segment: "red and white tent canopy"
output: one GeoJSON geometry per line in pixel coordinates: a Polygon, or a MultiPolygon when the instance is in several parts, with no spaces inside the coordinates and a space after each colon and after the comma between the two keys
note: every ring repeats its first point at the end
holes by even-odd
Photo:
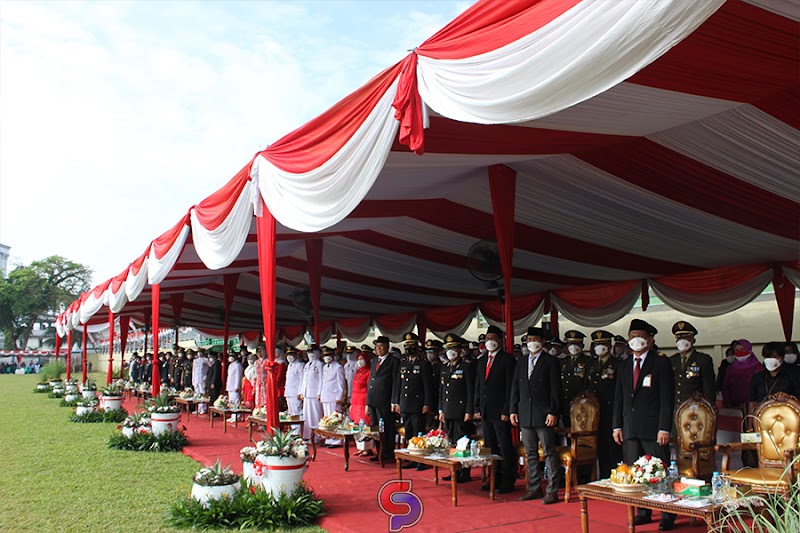
{"type": "Polygon", "coordinates": [[[773,282],[787,335],[791,334],[795,287],[800,281],[800,75],[800,8],[796,2],[759,0],[619,0],[480,1],[397,64],[387,69],[331,109],[257,154],[223,188],[197,204],[117,276],[84,294],[56,321],[59,334],[85,323],[108,322],[108,311],[147,320],[152,285],[160,284],[160,324],[183,324],[219,330],[229,299],[231,332],[257,331],[262,328],[255,212],[264,203],[277,221],[277,322],[285,338],[297,339],[307,320],[289,301],[292,290],[308,284],[319,297],[319,321],[323,337],[337,330],[356,342],[365,337],[372,322],[393,339],[416,323],[436,333],[463,329],[478,309],[494,323],[504,320],[501,304],[465,268],[466,251],[479,239],[498,240],[510,288],[512,316],[517,328],[533,323],[551,308],[585,326],[600,326],[625,316],[648,287],[670,306],[696,317],[722,314],[748,303],[773,282]]]}

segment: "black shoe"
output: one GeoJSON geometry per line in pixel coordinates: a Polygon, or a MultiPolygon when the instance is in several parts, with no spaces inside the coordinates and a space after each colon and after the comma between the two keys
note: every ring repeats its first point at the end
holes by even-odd
{"type": "Polygon", "coordinates": [[[659,528],[658,526],[659,531],[669,531],[673,529],[674,525],[674,521],[666,520],[667,521],[663,520],[659,523],[659,528]]]}
{"type": "Polygon", "coordinates": [[[416,470],[418,471],[422,471],[427,470],[433,468],[429,465],[420,463],[417,463],[416,470]]]}
{"type": "Polygon", "coordinates": [[[412,469],[417,467],[417,463],[415,462],[407,462],[400,468],[405,469],[412,469]]]}
{"type": "Polygon", "coordinates": [[[487,483],[483,485],[480,488],[481,491],[486,491],[486,492],[490,491],[490,485],[487,483]]]}
{"type": "Polygon", "coordinates": [[[510,493],[514,491],[514,487],[512,486],[503,486],[495,491],[501,494],[506,494],[510,493]]]}
{"type": "Polygon", "coordinates": [[[378,458],[380,457],[376,455],[369,458],[369,461],[373,462],[377,462],[381,459],[378,458]]]}
{"type": "MultiPolygon", "coordinates": [[[[452,479],[453,478],[449,475],[441,478],[442,481],[451,481],[452,479]]],[[[457,480],[458,482],[458,479],[457,480]]]]}
{"type": "Polygon", "coordinates": [[[544,496],[540,488],[539,490],[532,492],[528,492],[519,498],[520,501],[528,501],[536,499],[540,499],[544,496]]]}
{"type": "Polygon", "coordinates": [[[472,481],[471,475],[469,471],[459,471],[456,478],[457,483],[467,483],[472,481]]]}
{"type": "Polygon", "coordinates": [[[634,519],[634,524],[635,526],[647,524],[652,522],[652,520],[651,516],[645,515],[637,515],[634,519]]]}
{"type": "Polygon", "coordinates": [[[542,498],[542,503],[546,505],[557,503],[559,500],[556,493],[549,493],[542,498]]]}

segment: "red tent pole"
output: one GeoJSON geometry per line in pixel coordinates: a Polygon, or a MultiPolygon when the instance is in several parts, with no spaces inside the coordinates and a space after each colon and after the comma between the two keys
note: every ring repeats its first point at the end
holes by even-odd
{"type": "Polygon", "coordinates": [[[279,428],[279,413],[277,383],[277,374],[278,370],[275,360],[276,312],[276,249],[275,219],[261,198],[260,198],[262,215],[257,218],[257,235],[259,278],[267,360],[265,364],[267,368],[266,421],[267,432],[271,433],[273,428],[279,428]]]}
{"type": "Polygon", "coordinates": [[[505,299],[504,312],[506,331],[506,351],[512,354],[514,345],[514,328],[512,310],[511,282],[512,276],[515,227],[515,197],[516,171],[504,165],[493,165],[488,168],[488,172],[495,230],[503,277],[504,295],[505,299]]]}
{"type": "Polygon", "coordinates": [[[793,323],[794,315],[794,298],[796,289],[793,283],[784,275],[781,267],[777,266],[774,270],[773,287],[778,308],[784,336],[786,341],[790,342],[792,338],[793,323]]]}
{"type": "Polygon", "coordinates": [[[57,333],[56,333],[55,354],[55,361],[57,362],[59,357],[62,341],[62,337],[57,333]]]}
{"type": "Polygon", "coordinates": [[[305,241],[308,270],[310,292],[312,303],[314,322],[313,329],[315,342],[320,346],[319,314],[321,286],[321,275],[323,244],[322,239],[309,239],[305,241]]]}
{"type": "Polygon", "coordinates": [[[109,309],[108,315],[109,325],[109,360],[107,376],[107,385],[109,385],[113,379],[113,361],[114,339],[114,320],[115,320],[113,312],[109,309]]]}
{"type": "MultiPolygon", "coordinates": [[[[151,286],[151,305],[152,309],[151,314],[152,329],[154,338],[153,343],[154,346],[152,362],[152,379],[151,388],[152,396],[158,396],[160,393],[160,369],[158,357],[158,344],[159,316],[160,292],[160,284],[155,284],[151,286]]],[[[145,345],[147,343],[145,335],[145,345]]]]}
{"type": "Polygon", "coordinates": [[[71,363],[72,341],[72,329],[69,329],[67,333],[67,341],[68,347],[67,345],[66,364],[66,378],[68,382],[71,378],[71,363]]]}
{"type": "Polygon", "coordinates": [[[86,359],[87,357],[87,339],[88,337],[87,324],[84,324],[82,331],[82,383],[86,384],[87,378],[87,372],[88,368],[86,359]]]}
{"type": "Polygon", "coordinates": [[[417,333],[421,344],[424,350],[428,329],[424,319],[421,313],[417,315],[417,333]]]}
{"type": "Polygon", "coordinates": [[[130,323],[130,317],[126,316],[120,316],[120,341],[121,361],[121,365],[119,377],[120,379],[124,379],[124,355],[126,350],[129,331],[130,323]]]}

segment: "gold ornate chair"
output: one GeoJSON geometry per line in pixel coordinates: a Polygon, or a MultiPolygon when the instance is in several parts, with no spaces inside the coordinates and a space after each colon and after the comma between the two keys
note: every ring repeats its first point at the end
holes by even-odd
{"type": "Polygon", "coordinates": [[[710,480],[715,469],[715,458],[714,451],[716,443],[717,419],[717,408],[703,395],[696,392],[679,405],[675,415],[675,425],[677,436],[677,465],[681,476],[710,480]]]}
{"type": "MultiPolygon", "coordinates": [[[[559,459],[565,470],[565,502],[569,502],[572,484],[577,486],[577,467],[583,465],[591,465],[592,470],[591,477],[593,481],[597,479],[597,465],[600,405],[595,395],[589,391],[584,391],[573,399],[570,409],[571,428],[558,431],[566,434],[570,442],[570,446],[557,446],[556,451],[559,459]]],[[[545,459],[540,447],[540,460],[545,459]]]]}
{"type": "Polygon", "coordinates": [[[738,443],[720,445],[716,448],[723,453],[722,470],[731,476],[732,482],[751,485],[753,492],[772,493],[786,491],[797,478],[797,466],[789,469],[800,445],[800,405],[796,397],[783,393],[778,393],[766,398],[756,409],[754,415],[756,419],[755,430],[761,434],[761,442],[755,445],[758,457],[758,468],[747,467],[734,471],[728,470],[730,452],[736,449],[752,449],[753,445],[738,443]]]}

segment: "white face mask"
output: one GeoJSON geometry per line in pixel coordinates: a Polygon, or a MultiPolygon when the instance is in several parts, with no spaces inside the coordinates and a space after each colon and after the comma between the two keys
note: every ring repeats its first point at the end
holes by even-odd
{"type": "Polygon", "coordinates": [[[458,353],[456,350],[450,349],[449,348],[446,353],[448,360],[452,361],[456,359],[458,357],[458,353]]]}
{"type": "Polygon", "coordinates": [[[739,362],[743,362],[747,360],[751,355],[752,354],[748,354],[744,356],[734,356],[735,360],[739,362]]]}
{"type": "Polygon", "coordinates": [[[537,341],[531,341],[527,343],[527,347],[528,349],[531,353],[535,353],[542,349],[542,343],[537,341]]]}
{"type": "Polygon", "coordinates": [[[236,360],[234,357],[230,357],[229,356],[228,361],[232,363],[233,362],[236,360]]]}
{"type": "Polygon", "coordinates": [[[578,345],[572,344],[573,345],[569,345],[568,349],[569,353],[573,355],[577,355],[581,353],[582,352],[582,348],[578,345]]]}
{"type": "Polygon", "coordinates": [[[359,359],[357,362],[358,367],[361,368],[365,367],[366,365],[366,361],[363,359],[359,359]]]}
{"type": "Polygon", "coordinates": [[[726,356],[727,363],[733,363],[735,360],[735,356],[731,355],[726,356]]]}
{"type": "Polygon", "coordinates": [[[548,353],[552,356],[557,356],[559,352],[557,348],[551,348],[548,353]]]}
{"type": "Polygon", "coordinates": [[[676,343],[676,345],[677,349],[681,352],[686,352],[690,350],[692,346],[692,344],[689,340],[685,339],[679,339],[676,343]]]}
{"type": "Polygon", "coordinates": [[[288,357],[287,355],[287,360],[289,363],[293,363],[296,359],[295,356],[289,355],[288,357]]]}
{"type": "Polygon", "coordinates": [[[430,362],[434,362],[438,360],[439,358],[436,354],[435,352],[427,352],[426,355],[428,359],[430,362]]]}
{"type": "Polygon", "coordinates": [[[484,343],[486,348],[489,352],[493,352],[497,351],[498,347],[499,347],[497,341],[492,340],[488,340],[484,343]]]}
{"type": "Polygon", "coordinates": [[[764,364],[768,371],[774,371],[780,367],[782,363],[780,359],[776,358],[764,358],[764,364]]]}
{"type": "Polygon", "coordinates": [[[521,352],[524,356],[528,356],[530,353],[530,351],[526,344],[526,346],[521,346],[521,352]]]}
{"type": "Polygon", "coordinates": [[[640,337],[634,337],[633,339],[629,340],[628,344],[631,349],[635,352],[641,352],[646,348],[647,344],[647,339],[640,337]]]}
{"type": "Polygon", "coordinates": [[[326,364],[329,363],[330,363],[333,361],[333,357],[331,356],[325,356],[323,359],[326,364]]]}
{"type": "Polygon", "coordinates": [[[605,356],[608,352],[609,351],[607,346],[605,345],[599,344],[601,345],[596,345],[594,349],[595,354],[601,357],[605,356]]]}
{"type": "Polygon", "coordinates": [[[788,364],[795,364],[797,360],[797,354],[793,353],[786,353],[784,357],[784,362],[788,364]]]}

